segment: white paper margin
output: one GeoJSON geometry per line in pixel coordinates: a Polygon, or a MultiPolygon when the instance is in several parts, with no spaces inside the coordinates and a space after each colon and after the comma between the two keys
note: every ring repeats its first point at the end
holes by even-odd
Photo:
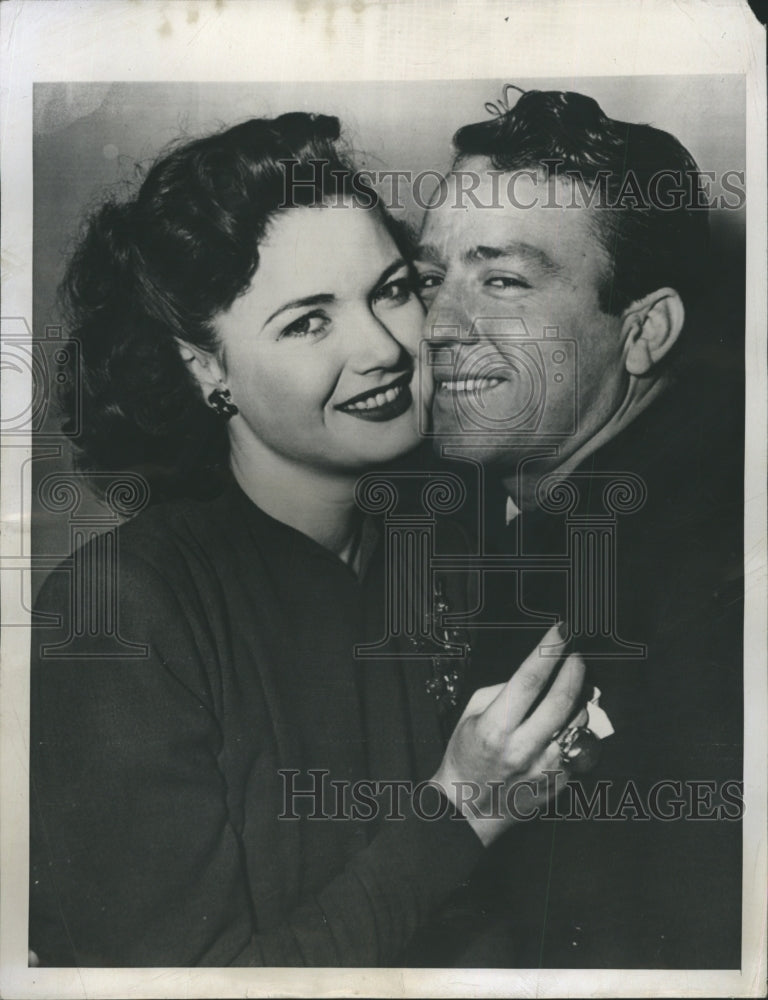
{"type": "MultiPolygon", "coordinates": [[[[368,0],[15,0],[0,4],[2,79],[0,118],[2,153],[2,315],[32,318],[32,86],[35,81],[282,80],[465,79],[469,78],[645,74],[746,73],[747,85],[747,274],[745,536],[745,737],[744,899],[742,971],[608,970],[345,970],[331,969],[119,970],[27,968],[28,766],[28,631],[22,628],[3,628],[0,697],[0,994],[7,997],[489,996],[541,997],[764,996],[766,979],[766,780],[768,691],[766,589],[766,114],[765,35],[743,0],[516,0],[368,0]]],[[[20,489],[30,443],[17,441],[2,453],[2,568],[14,567],[29,528],[28,489],[20,489]]],[[[31,386],[22,374],[2,369],[2,397],[15,413],[31,386]]],[[[29,605],[29,578],[24,575],[24,601],[29,605]]]]}

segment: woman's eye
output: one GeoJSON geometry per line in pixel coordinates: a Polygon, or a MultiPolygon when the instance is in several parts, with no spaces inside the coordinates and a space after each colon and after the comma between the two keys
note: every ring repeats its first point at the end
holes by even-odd
{"type": "Polygon", "coordinates": [[[414,291],[411,279],[407,276],[403,276],[389,281],[376,290],[373,296],[373,302],[379,302],[404,303],[410,299],[414,291]]]}
{"type": "Polygon", "coordinates": [[[490,287],[502,290],[517,288],[527,289],[531,287],[529,283],[522,278],[513,276],[500,276],[496,275],[486,280],[485,284],[490,287]]]}
{"type": "Polygon", "coordinates": [[[309,336],[317,336],[325,333],[327,328],[330,324],[330,319],[323,313],[309,313],[294,321],[283,329],[280,334],[280,340],[284,337],[290,337],[297,338],[309,336]]]}

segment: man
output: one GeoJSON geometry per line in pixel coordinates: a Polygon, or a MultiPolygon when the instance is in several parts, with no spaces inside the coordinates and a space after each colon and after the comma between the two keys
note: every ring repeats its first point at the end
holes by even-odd
{"type": "MultiPolygon", "coordinates": [[[[739,356],[724,340],[722,329],[710,330],[694,313],[707,282],[707,205],[695,161],[674,137],[655,128],[612,120],[588,97],[572,93],[531,91],[494,119],[458,130],[454,167],[424,218],[420,271],[428,311],[426,361],[435,381],[433,435],[444,457],[461,459],[480,500],[475,522],[481,539],[477,569],[482,598],[475,617],[474,662],[497,662],[498,675],[479,673],[477,683],[493,683],[557,617],[568,623],[575,648],[584,655],[616,733],[604,741],[599,767],[578,785],[586,800],[606,781],[608,798],[591,809],[564,807],[569,817],[522,823],[487,857],[486,880],[475,883],[475,901],[483,911],[456,964],[561,967],[738,967],[740,959],[740,811],[738,800],[741,771],[742,637],[742,417],[740,387],[723,362],[739,356]]],[[[739,293],[721,273],[720,298],[709,298],[710,316],[739,293]]]]}

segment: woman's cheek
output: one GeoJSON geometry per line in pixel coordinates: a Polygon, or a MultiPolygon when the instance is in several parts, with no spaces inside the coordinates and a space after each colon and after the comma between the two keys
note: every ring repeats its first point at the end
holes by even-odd
{"type": "MultiPolygon", "coordinates": [[[[434,378],[433,380],[432,369],[429,365],[419,365],[416,369],[412,390],[417,406],[421,410],[422,414],[428,418],[435,389],[434,378]]],[[[429,424],[424,424],[424,430],[429,424]]]]}
{"type": "Polygon", "coordinates": [[[412,357],[419,358],[420,344],[425,335],[425,312],[419,300],[414,298],[411,302],[397,310],[393,310],[388,316],[382,318],[390,333],[412,357]]]}

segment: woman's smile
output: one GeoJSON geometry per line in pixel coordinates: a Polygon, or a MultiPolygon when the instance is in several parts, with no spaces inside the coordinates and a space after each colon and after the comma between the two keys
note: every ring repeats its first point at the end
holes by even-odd
{"type": "Polygon", "coordinates": [[[384,422],[393,419],[405,413],[412,406],[413,399],[410,387],[413,372],[407,372],[385,385],[373,388],[357,395],[340,404],[336,405],[335,409],[363,420],[384,422]]]}

